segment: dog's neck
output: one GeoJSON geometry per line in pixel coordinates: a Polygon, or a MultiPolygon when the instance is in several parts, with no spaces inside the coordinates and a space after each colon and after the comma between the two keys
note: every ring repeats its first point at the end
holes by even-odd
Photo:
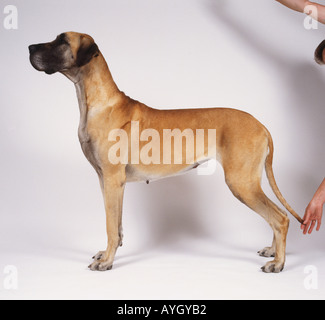
{"type": "Polygon", "coordinates": [[[95,57],[86,65],[80,68],[76,68],[63,72],[62,73],[70,79],[75,84],[79,105],[80,113],[79,136],[80,142],[84,143],[89,141],[89,137],[87,131],[87,126],[88,112],[93,109],[102,110],[110,108],[117,104],[124,95],[118,88],[115,83],[105,60],[100,52],[97,57],[95,57]]]}
{"type": "Polygon", "coordinates": [[[96,57],[95,57],[87,64],[79,68],[72,69],[62,73],[65,75],[75,84],[79,101],[82,100],[86,105],[87,109],[96,108],[103,108],[113,106],[116,102],[122,96],[122,92],[118,88],[113,79],[107,64],[102,54],[101,53],[96,57]]]}

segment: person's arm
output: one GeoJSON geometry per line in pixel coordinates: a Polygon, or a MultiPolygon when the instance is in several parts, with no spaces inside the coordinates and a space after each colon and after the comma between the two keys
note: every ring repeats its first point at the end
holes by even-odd
{"type": "Polygon", "coordinates": [[[304,219],[304,223],[301,225],[301,229],[302,229],[304,234],[308,234],[307,233],[311,234],[317,222],[317,226],[316,230],[319,231],[320,229],[322,218],[323,211],[323,207],[325,203],[325,178],[322,183],[316,192],[313,198],[306,209],[305,215],[303,221],[304,219]]]}
{"type": "Polygon", "coordinates": [[[325,24],[325,6],[320,4],[309,1],[303,0],[275,0],[293,10],[310,15],[313,19],[317,20],[322,23],[325,24]],[[314,6],[315,10],[305,10],[306,6],[307,8],[309,6],[314,6]]]}

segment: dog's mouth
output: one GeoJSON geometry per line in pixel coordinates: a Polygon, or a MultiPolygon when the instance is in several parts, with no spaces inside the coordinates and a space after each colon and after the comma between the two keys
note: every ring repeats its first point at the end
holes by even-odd
{"type": "Polygon", "coordinates": [[[44,60],[40,54],[34,53],[35,54],[30,54],[30,62],[33,67],[38,71],[44,72],[49,75],[56,73],[58,71],[53,67],[49,66],[49,64],[45,61],[44,60]]]}
{"type": "Polygon", "coordinates": [[[49,75],[54,74],[56,71],[52,69],[47,69],[49,70],[44,70],[45,73],[49,75]]]}
{"type": "Polygon", "coordinates": [[[57,71],[53,64],[53,60],[54,60],[48,52],[44,51],[44,46],[42,45],[31,45],[30,47],[29,45],[30,58],[30,62],[34,68],[38,71],[42,71],[50,75],[56,72],[58,72],[57,71]]]}
{"type": "Polygon", "coordinates": [[[43,64],[42,60],[38,57],[35,55],[31,54],[30,57],[30,62],[33,67],[38,71],[44,71],[43,64]]]}

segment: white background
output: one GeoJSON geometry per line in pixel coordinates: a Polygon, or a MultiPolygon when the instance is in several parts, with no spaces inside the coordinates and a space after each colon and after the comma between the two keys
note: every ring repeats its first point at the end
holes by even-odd
{"type": "MultiPolygon", "coordinates": [[[[57,34],[66,31],[84,32],[93,36],[105,57],[115,80],[121,90],[152,107],[172,109],[186,107],[224,106],[237,108],[251,113],[271,131],[275,145],[274,170],[278,185],[288,201],[301,216],[324,176],[325,69],[315,64],[313,58],[314,50],[325,37],[325,26],[319,25],[319,30],[305,30],[304,15],[289,10],[274,1],[238,0],[96,0],[13,1],[0,3],[0,13],[6,4],[16,5],[18,10],[18,30],[7,30],[0,24],[1,111],[0,122],[1,169],[0,192],[0,298],[83,299],[307,299],[325,298],[325,229],[310,236],[303,236],[296,221],[292,218],[288,239],[286,268],[282,274],[264,274],[259,268],[269,260],[258,256],[256,252],[272,242],[272,232],[266,222],[235,199],[225,185],[222,167],[212,177],[197,176],[194,171],[186,175],[147,184],[130,184],[126,186],[124,209],[124,246],[118,251],[113,270],[105,273],[90,272],[87,268],[93,255],[106,247],[105,214],[97,176],[83,155],[77,137],[79,114],[74,85],[60,74],[49,76],[35,71],[29,63],[28,45],[53,40],[57,34]],[[1,286],[6,277],[3,271],[7,265],[15,265],[18,271],[18,290],[8,290],[1,286]],[[318,290],[307,290],[304,285],[307,274],[303,271],[310,264],[318,269],[318,290]]],[[[275,200],[265,178],[262,185],[269,196],[275,200]]]]}

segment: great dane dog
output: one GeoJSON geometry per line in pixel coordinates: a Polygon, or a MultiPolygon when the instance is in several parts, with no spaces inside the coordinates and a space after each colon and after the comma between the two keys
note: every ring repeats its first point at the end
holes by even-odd
{"type": "Polygon", "coordinates": [[[302,224],[302,220],[282,196],[276,184],[272,168],[273,154],[273,144],[271,136],[267,129],[251,115],[238,110],[223,108],[165,110],[154,109],[132,99],[119,90],[112,77],[106,62],[98,47],[90,35],[72,32],[67,32],[59,35],[54,41],[29,46],[31,64],[35,69],[51,74],[59,72],[66,76],[75,84],[80,110],[79,138],[83,152],[98,174],[105,204],[107,233],[108,238],[107,249],[96,254],[89,269],[102,271],[111,269],[118,246],[122,244],[122,207],[125,184],[132,181],[150,181],[182,173],[197,167],[213,155],[221,164],[224,170],[226,183],[236,198],[263,217],[270,225],[274,233],[273,246],[262,249],[259,254],[266,257],[275,257],[273,261],[269,261],[261,269],[267,273],[277,273],[283,270],[285,262],[286,240],[289,224],[289,217],[265,195],[261,187],[261,180],[264,165],[270,185],[275,194],[284,207],[302,224]],[[196,153],[189,152],[191,144],[183,138],[177,148],[175,138],[168,156],[162,140],[166,129],[192,133],[195,139],[196,153]],[[140,150],[146,149],[149,160],[141,161],[136,147],[140,150]],[[206,137],[208,132],[214,132],[213,143],[202,138],[206,137]],[[141,137],[132,138],[132,129],[135,125],[141,137]],[[110,156],[117,143],[123,148],[115,152],[116,158],[110,156]],[[123,131],[127,139],[115,134],[123,131]],[[133,144],[128,144],[131,139],[133,144]]]}

